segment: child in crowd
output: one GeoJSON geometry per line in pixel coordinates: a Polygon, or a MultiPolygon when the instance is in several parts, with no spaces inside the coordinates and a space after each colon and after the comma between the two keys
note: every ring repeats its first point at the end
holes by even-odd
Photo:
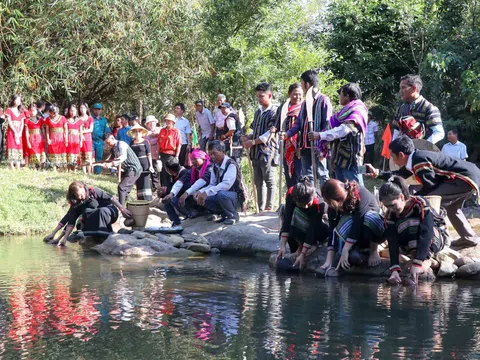
{"type": "Polygon", "coordinates": [[[385,235],[388,241],[391,265],[391,274],[388,280],[390,283],[397,284],[401,283],[399,260],[400,250],[414,259],[410,271],[416,284],[419,275],[431,266],[429,258],[443,249],[448,238],[448,234],[444,219],[435,212],[426,199],[420,196],[410,196],[407,183],[400,176],[392,176],[379,190],[379,199],[387,209],[385,216],[386,230],[385,235]]]}
{"type": "Polygon", "coordinates": [[[330,179],[322,187],[322,195],[328,206],[328,217],[330,225],[331,236],[329,241],[327,258],[322,268],[326,270],[332,266],[335,250],[341,255],[337,268],[349,269],[351,265],[360,265],[377,266],[381,260],[377,250],[378,244],[383,243],[384,223],[379,211],[379,207],[375,198],[368,190],[354,181],[348,181],[344,183],[338,180],[330,179]],[[368,259],[364,259],[364,252],[369,252],[368,259]]]}
{"type": "Polygon", "coordinates": [[[137,198],[139,200],[152,200],[152,192],[150,180],[150,174],[154,172],[151,154],[150,143],[143,138],[148,134],[148,130],[138,124],[129,129],[128,136],[134,139],[131,144],[131,148],[137,156],[142,167],[142,171],[139,178],[136,180],[137,198]]]}
{"type": "Polygon", "coordinates": [[[80,150],[82,146],[82,138],[81,129],[83,125],[83,121],[77,115],[77,109],[76,105],[72,104],[69,108],[67,114],[67,121],[66,121],[68,133],[67,158],[67,163],[68,171],[75,171],[77,166],[79,165],[80,157],[80,150]]]}
{"type": "Polygon", "coordinates": [[[42,128],[44,124],[43,118],[37,116],[38,114],[37,108],[35,104],[31,104],[28,109],[28,113],[29,115],[25,122],[26,141],[28,150],[29,161],[30,165],[38,169],[39,167],[43,168],[45,164],[46,159],[45,148],[45,140],[42,132],[42,128]]]}
{"type": "Polygon", "coordinates": [[[293,266],[301,268],[305,265],[307,258],[315,251],[317,247],[325,242],[328,236],[328,226],[321,220],[326,212],[326,205],[323,201],[308,177],[302,177],[299,183],[289,189],[286,196],[286,202],[283,222],[280,234],[281,238],[281,243],[279,252],[276,260],[284,258],[286,251],[286,244],[288,243],[291,253],[294,254],[295,261],[293,266]]]}

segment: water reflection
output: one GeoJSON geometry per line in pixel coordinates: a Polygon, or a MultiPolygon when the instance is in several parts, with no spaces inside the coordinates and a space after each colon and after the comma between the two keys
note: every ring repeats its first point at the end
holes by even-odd
{"type": "Polygon", "coordinates": [[[165,260],[132,261],[88,255],[73,250],[63,251],[32,241],[3,243],[0,252],[0,284],[0,358],[62,358],[76,354],[85,358],[128,358],[133,357],[183,359],[187,358],[300,359],[384,359],[477,358],[480,351],[479,316],[480,292],[472,282],[442,282],[434,284],[423,284],[417,288],[391,287],[378,280],[357,279],[352,281],[341,281],[289,276],[270,272],[262,262],[235,258],[211,258],[205,261],[165,260]],[[11,258],[21,246],[29,250],[29,256],[11,258]]]}

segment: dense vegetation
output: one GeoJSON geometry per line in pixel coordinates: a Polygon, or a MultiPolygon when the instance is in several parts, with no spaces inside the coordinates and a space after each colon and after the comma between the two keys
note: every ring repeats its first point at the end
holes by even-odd
{"type": "Polygon", "coordinates": [[[190,104],[199,97],[214,101],[216,92],[226,93],[235,106],[242,104],[253,109],[255,83],[265,80],[273,83],[278,102],[285,96],[286,87],[308,68],[321,69],[321,88],[336,101],[336,89],[346,80],[360,82],[367,102],[382,119],[390,119],[398,101],[398,77],[407,73],[420,73],[425,81],[424,94],[441,109],[447,127],[459,126],[468,145],[474,150],[474,138],[479,130],[480,92],[480,2],[476,0],[343,0],[324,1],[310,0],[128,0],[82,1],[4,0],[0,5],[0,102],[5,103],[13,92],[21,92],[28,101],[38,98],[57,101],[61,104],[82,99],[92,102],[101,100],[114,112],[138,110],[138,103],[143,100],[145,112],[158,112],[170,109],[174,101],[184,101],[190,104]]]}

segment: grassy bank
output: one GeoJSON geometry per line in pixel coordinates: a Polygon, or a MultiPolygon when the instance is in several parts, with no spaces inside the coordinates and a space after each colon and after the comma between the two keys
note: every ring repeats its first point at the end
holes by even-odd
{"type": "Polygon", "coordinates": [[[116,188],[117,184],[115,176],[87,176],[81,173],[72,174],[62,173],[55,173],[51,171],[42,171],[38,172],[31,170],[11,171],[1,166],[0,171],[0,235],[13,235],[33,233],[43,233],[52,230],[65,213],[68,207],[65,196],[68,185],[75,180],[79,180],[100,188],[112,194],[116,194],[116,188]]]}

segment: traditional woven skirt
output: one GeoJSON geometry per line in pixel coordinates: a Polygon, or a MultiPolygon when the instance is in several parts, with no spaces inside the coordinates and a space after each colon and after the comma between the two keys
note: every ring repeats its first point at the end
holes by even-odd
{"type": "MultiPolygon", "coordinates": [[[[19,162],[23,161],[23,136],[20,136],[17,143],[13,130],[9,126],[7,133],[7,157],[8,161],[13,162],[19,162]]],[[[21,122],[17,121],[13,121],[13,125],[16,127],[20,127],[21,122]]]]}
{"type": "Polygon", "coordinates": [[[48,158],[52,166],[62,167],[66,165],[67,161],[65,141],[64,136],[64,132],[63,128],[50,128],[50,137],[51,143],[48,147],[48,158]]]}
{"type": "Polygon", "coordinates": [[[68,132],[69,139],[67,149],[67,164],[71,166],[77,166],[79,162],[80,156],[80,133],[79,131],[74,129],[70,129],[68,132]]]}
{"type": "Polygon", "coordinates": [[[29,157],[31,165],[41,165],[45,163],[46,159],[45,148],[45,143],[43,135],[42,137],[41,129],[30,129],[29,132],[29,136],[31,147],[29,150],[29,157]]]}
{"type": "Polygon", "coordinates": [[[152,200],[152,194],[151,183],[150,172],[148,171],[143,171],[140,175],[136,182],[137,198],[137,200],[152,200]]]}
{"type": "Polygon", "coordinates": [[[80,156],[81,162],[83,165],[87,165],[93,162],[93,153],[92,138],[92,134],[90,133],[85,133],[84,136],[84,140],[81,148],[80,149],[80,156]]]}
{"type": "MultiPolygon", "coordinates": [[[[361,234],[350,234],[354,219],[354,215],[350,214],[347,214],[342,216],[338,224],[334,230],[335,243],[335,248],[341,253],[344,244],[349,236],[354,236],[354,239],[359,240],[357,244],[361,247],[369,245],[364,241],[360,240],[367,240],[364,238],[365,232],[361,234]]],[[[368,240],[380,243],[382,239],[385,229],[384,220],[379,213],[373,211],[369,211],[364,215],[363,222],[364,227],[368,228],[372,238],[368,240]]]]}
{"type": "MultiPolygon", "coordinates": [[[[399,237],[402,241],[399,245],[402,253],[411,257],[415,257],[416,253],[420,222],[420,219],[416,218],[407,218],[403,219],[399,219],[396,223],[397,232],[399,237]]],[[[435,225],[433,228],[433,237],[431,242],[428,256],[429,258],[440,251],[444,248],[446,239],[435,225]]]]}

